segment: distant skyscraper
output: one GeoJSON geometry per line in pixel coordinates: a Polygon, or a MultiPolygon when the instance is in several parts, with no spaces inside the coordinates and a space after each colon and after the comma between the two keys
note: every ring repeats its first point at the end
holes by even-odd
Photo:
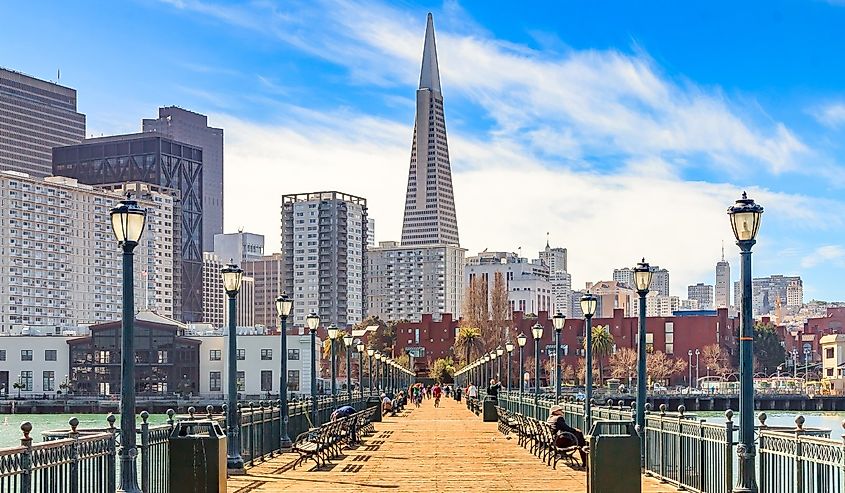
{"type": "Polygon", "coordinates": [[[688,286],[688,299],[697,301],[699,309],[712,309],[713,305],[713,286],[702,283],[696,283],[698,284],[688,286]]]}
{"type": "Polygon", "coordinates": [[[554,313],[561,313],[568,317],[571,311],[572,294],[571,283],[571,276],[567,271],[567,249],[559,247],[551,248],[548,239],[545,249],[539,252],[539,258],[541,262],[549,268],[549,278],[552,288],[552,306],[551,311],[554,313]]]}
{"type": "Polygon", "coordinates": [[[372,218],[368,218],[367,239],[367,247],[373,247],[376,245],[375,238],[375,220],[372,218]]]}
{"type": "Polygon", "coordinates": [[[724,259],[724,247],[722,247],[722,256],[720,261],[716,263],[715,280],[715,300],[716,308],[726,308],[730,307],[731,292],[730,275],[730,264],[724,259]]]}
{"type": "Polygon", "coordinates": [[[306,316],[313,311],[319,315],[323,324],[336,324],[342,328],[359,322],[363,319],[366,288],[364,257],[366,251],[367,233],[367,199],[334,191],[319,192],[287,195],[282,196],[282,237],[283,275],[285,290],[294,300],[293,325],[304,326],[306,316]]]}
{"type": "Polygon", "coordinates": [[[221,260],[224,264],[228,264],[231,260],[237,265],[242,267],[245,261],[261,259],[264,254],[264,249],[265,243],[263,235],[239,231],[238,233],[220,234],[214,235],[213,247],[207,249],[213,251],[221,260]]]}
{"type": "Polygon", "coordinates": [[[404,214],[401,244],[410,246],[415,245],[449,244],[458,245],[459,241],[444,113],[432,17],[429,13],[426,27],[420,83],[416,96],[416,115],[404,214]]]}
{"type": "MultiPolygon", "coordinates": [[[[773,313],[776,307],[777,299],[780,299],[781,306],[800,306],[803,302],[803,283],[800,276],[771,275],[771,276],[752,279],[752,305],[754,315],[764,315],[773,313]]],[[[739,282],[735,282],[734,287],[735,291],[734,295],[735,305],[739,307],[742,294],[739,282]]]]}
{"type": "Polygon", "coordinates": [[[214,234],[223,233],[223,129],[207,126],[207,116],[176,107],[159,107],[159,119],[142,119],[142,132],[155,132],[163,136],[188,144],[202,148],[203,156],[202,189],[203,187],[202,206],[203,213],[202,222],[203,246],[210,251],[213,247],[214,234]]]}
{"type": "Polygon", "coordinates": [[[567,257],[567,249],[559,247],[551,248],[547,240],[547,243],[545,249],[539,252],[539,258],[544,264],[548,266],[550,272],[563,271],[568,272],[567,257]]]}
{"type": "Polygon", "coordinates": [[[52,147],[76,144],[81,142],[85,137],[86,115],[77,112],[76,90],[5,69],[0,68],[0,148],[0,170],[10,170],[29,174],[36,177],[52,176],[52,147]]]}

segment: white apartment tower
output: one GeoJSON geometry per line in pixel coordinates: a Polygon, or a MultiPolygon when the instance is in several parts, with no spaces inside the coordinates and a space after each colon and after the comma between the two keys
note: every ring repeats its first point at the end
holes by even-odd
{"type": "Polygon", "coordinates": [[[702,283],[698,283],[695,285],[688,285],[688,299],[697,301],[699,308],[703,310],[713,308],[713,286],[702,283]]]}
{"type": "Polygon", "coordinates": [[[730,306],[731,293],[730,272],[730,264],[725,260],[724,253],[724,247],[722,247],[722,256],[720,261],[716,263],[715,278],[715,308],[729,308],[730,306]]]}
{"type": "Polygon", "coordinates": [[[401,242],[403,246],[443,244],[459,245],[459,241],[444,113],[432,15],[428,14],[419,87],[416,94],[416,116],[408,179],[401,242]]]}
{"type": "MultiPolygon", "coordinates": [[[[223,328],[228,326],[228,297],[223,288],[221,269],[229,263],[213,253],[209,252],[203,252],[203,323],[208,324],[215,328],[223,328]]],[[[255,322],[255,279],[245,274],[241,281],[241,286],[236,299],[236,325],[240,327],[254,326],[255,322]]]]}
{"type": "Polygon", "coordinates": [[[364,316],[364,301],[366,290],[364,255],[366,250],[368,220],[366,199],[335,191],[318,192],[286,195],[282,196],[282,233],[283,277],[285,290],[294,300],[292,326],[304,326],[306,316],[313,311],[320,316],[322,324],[336,324],[342,328],[360,322],[364,316]]]}

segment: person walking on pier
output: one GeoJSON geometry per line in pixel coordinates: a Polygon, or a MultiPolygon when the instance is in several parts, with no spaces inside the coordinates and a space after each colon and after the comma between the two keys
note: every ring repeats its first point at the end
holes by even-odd
{"type": "Polygon", "coordinates": [[[432,388],[432,395],[434,399],[434,401],[435,407],[440,407],[440,400],[442,393],[442,391],[440,387],[436,382],[432,388]]]}
{"type": "Polygon", "coordinates": [[[562,432],[567,432],[571,434],[576,438],[582,467],[586,467],[587,459],[587,455],[585,450],[586,442],[583,434],[581,430],[570,426],[567,424],[563,415],[563,408],[559,405],[553,405],[550,409],[550,414],[547,423],[553,427],[556,434],[555,442],[557,447],[564,447],[572,445],[567,438],[562,432]]]}

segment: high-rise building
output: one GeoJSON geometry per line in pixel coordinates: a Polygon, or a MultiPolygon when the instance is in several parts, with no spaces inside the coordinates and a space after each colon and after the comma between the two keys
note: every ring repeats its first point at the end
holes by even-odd
{"type": "MultiPolygon", "coordinates": [[[[66,329],[121,319],[122,281],[121,253],[111,227],[109,212],[125,195],[96,188],[65,177],[38,178],[12,171],[1,171],[0,177],[0,264],[0,334],[7,333],[17,326],[44,333],[59,334],[66,329]]],[[[172,230],[158,227],[157,219],[173,213],[165,193],[162,197],[155,192],[138,197],[139,205],[149,211],[146,228],[134,253],[135,273],[135,306],[139,309],[146,307],[153,309],[173,304],[173,290],[157,286],[157,277],[143,276],[143,272],[157,272],[158,247],[171,241],[172,230]]]]}
{"type": "Polygon", "coordinates": [[[367,314],[391,321],[405,320],[414,322],[422,320],[423,314],[431,314],[439,320],[440,314],[449,313],[458,318],[463,298],[464,280],[464,258],[466,250],[454,245],[408,246],[388,241],[379,243],[378,247],[367,249],[367,314]]]}
{"type": "Polygon", "coordinates": [[[416,94],[416,114],[401,240],[401,244],[410,246],[419,245],[445,244],[458,245],[459,241],[444,113],[432,15],[428,14],[419,87],[416,94]]]}
{"type": "Polygon", "coordinates": [[[242,267],[244,262],[250,260],[257,260],[262,258],[264,254],[265,239],[263,235],[240,231],[236,233],[222,234],[214,234],[213,247],[214,254],[227,264],[231,260],[237,265],[242,267]]]}
{"type": "MultiPolygon", "coordinates": [[[[752,309],[755,316],[774,313],[778,298],[782,306],[800,306],[803,302],[803,283],[800,276],[771,275],[771,276],[752,279],[752,309]],[[790,297],[792,302],[790,305],[790,297]]],[[[742,294],[740,288],[740,284],[737,280],[734,285],[735,291],[735,305],[739,307],[742,294]]]]}
{"type": "Polygon", "coordinates": [[[545,249],[539,252],[539,258],[541,262],[548,266],[550,272],[563,271],[568,272],[567,257],[567,249],[559,247],[551,248],[547,240],[547,243],[545,249]]]}
{"type": "Polygon", "coordinates": [[[76,144],[85,139],[86,115],[77,112],[77,101],[76,90],[5,69],[0,68],[0,150],[0,170],[8,170],[26,173],[35,177],[42,177],[52,175],[52,147],[76,144]]]}
{"type": "Polygon", "coordinates": [[[540,311],[553,311],[552,286],[548,266],[538,260],[531,262],[513,253],[507,252],[482,252],[475,256],[466,258],[464,270],[464,286],[469,286],[472,281],[483,282],[487,293],[488,301],[488,309],[492,309],[492,298],[497,274],[501,276],[508,294],[510,312],[517,311],[536,314],[540,311]]]}
{"type": "Polygon", "coordinates": [[[202,189],[202,225],[203,245],[209,250],[214,244],[214,236],[223,232],[223,213],[224,209],[223,186],[223,129],[208,127],[207,116],[174,106],[158,108],[158,119],[142,119],[142,132],[154,132],[162,136],[200,148],[203,152],[202,189]]]}
{"type": "Polygon", "coordinates": [[[202,149],[148,133],[140,133],[87,139],[82,144],[53,148],[53,171],[55,175],[76,178],[79,182],[94,185],[112,185],[135,181],[142,182],[178,190],[180,197],[180,224],[179,243],[172,246],[180,252],[180,271],[176,273],[176,284],[180,285],[181,315],[180,321],[197,322],[202,319],[202,278],[203,248],[201,227],[202,223],[202,149]]]}
{"type": "MultiPolygon", "coordinates": [[[[652,279],[649,287],[649,291],[655,291],[661,295],[665,296],[669,296],[669,273],[667,269],[662,269],[655,265],[651,266],[652,275],[652,279]]],[[[614,269],[613,274],[613,280],[632,289],[636,289],[636,283],[633,269],[627,267],[619,269],[614,269]]]]}
{"type": "Polygon", "coordinates": [[[699,309],[713,309],[713,286],[702,283],[696,283],[698,284],[688,286],[688,299],[697,301],[699,309]]]}
{"type": "MultiPolygon", "coordinates": [[[[203,252],[203,323],[208,324],[216,329],[228,327],[228,295],[224,292],[221,271],[228,263],[213,253],[209,252],[203,252]]],[[[255,284],[254,279],[245,273],[241,280],[241,285],[237,297],[236,310],[236,325],[242,327],[255,326],[255,284]]]]}
{"type": "Polygon", "coordinates": [[[372,218],[368,218],[367,237],[367,246],[372,247],[376,246],[375,237],[375,220],[372,218]]]}
{"type": "MultiPolygon", "coordinates": [[[[673,297],[665,296],[655,291],[650,291],[646,296],[646,317],[668,317],[672,316],[675,303],[673,303],[673,297]]],[[[639,295],[633,299],[632,306],[632,315],[639,314],[639,295]]]]}
{"type": "Polygon", "coordinates": [[[561,313],[568,317],[572,317],[572,302],[571,275],[565,271],[555,271],[550,274],[549,280],[552,287],[553,311],[556,313],[561,313]]]}
{"type": "Polygon", "coordinates": [[[803,282],[799,279],[794,279],[788,282],[787,288],[786,305],[792,307],[799,306],[803,305],[803,282]]]}
{"type": "Polygon", "coordinates": [[[255,324],[270,328],[279,328],[279,320],[275,302],[276,298],[285,291],[283,279],[283,258],[281,253],[275,253],[255,260],[248,260],[243,263],[244,274],[253,278],[255,283],[255,324]]]}
{"type": "Polygon", "coordinates": [[[715,280],[715,308],[729,308],[730,306],[731,293],[730,272],[730,264],[725,260],[724,253],[724,247],[722,247],[722,256],[720,261],[716,263],[715,280]]]}
{"type": "Polygon", "coordinates": [[[358,323],[363,319],[366,288],[364,257],[366,250],[368,217],[366,199],[335,191],[283,195],[282,200],[282,240],[283,274],[285,289],[294,300],[292,324],[302,326],[305,322],[305,317],[312,311],[319,315],[323,324],[336,324],[341,327],[358,323]]]}

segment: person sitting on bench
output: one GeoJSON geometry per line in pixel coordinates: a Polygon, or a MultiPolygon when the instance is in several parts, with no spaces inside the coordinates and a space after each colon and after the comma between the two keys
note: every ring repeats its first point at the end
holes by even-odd
{"type": "Polygon", "coordinates": [[[392,400],[384,393],[381,394],[382,404],[382,416],[389,412],[393,413],[394,408],[392,400]]]}
{"type": "Polygon", "coordinates": [[[331,421],[336,421],[336,420],[350,416],[355,413],[355,409],[352,406],[346,405],[337,409],[332,413],[331,417],[331,421]]]}
{"type": "Polygon", "coordinates": [[[581,461],[582,467],[586,467],[587,459],[585,450],[586,442],[583,434],[581,430],[570,426],[567,424],[563,415],[563,408],[559,405],[553,405],[550,409],[550,415],[546,422],[553,427],[556,434],[563,432],[571,433],[577,439],[577,444],[568,443],[571,439],[567,441],[566,437],[556,436],[555,441],[555,445],[559,448],[564,448],[570,446],[577,445],[581,461]]]}

